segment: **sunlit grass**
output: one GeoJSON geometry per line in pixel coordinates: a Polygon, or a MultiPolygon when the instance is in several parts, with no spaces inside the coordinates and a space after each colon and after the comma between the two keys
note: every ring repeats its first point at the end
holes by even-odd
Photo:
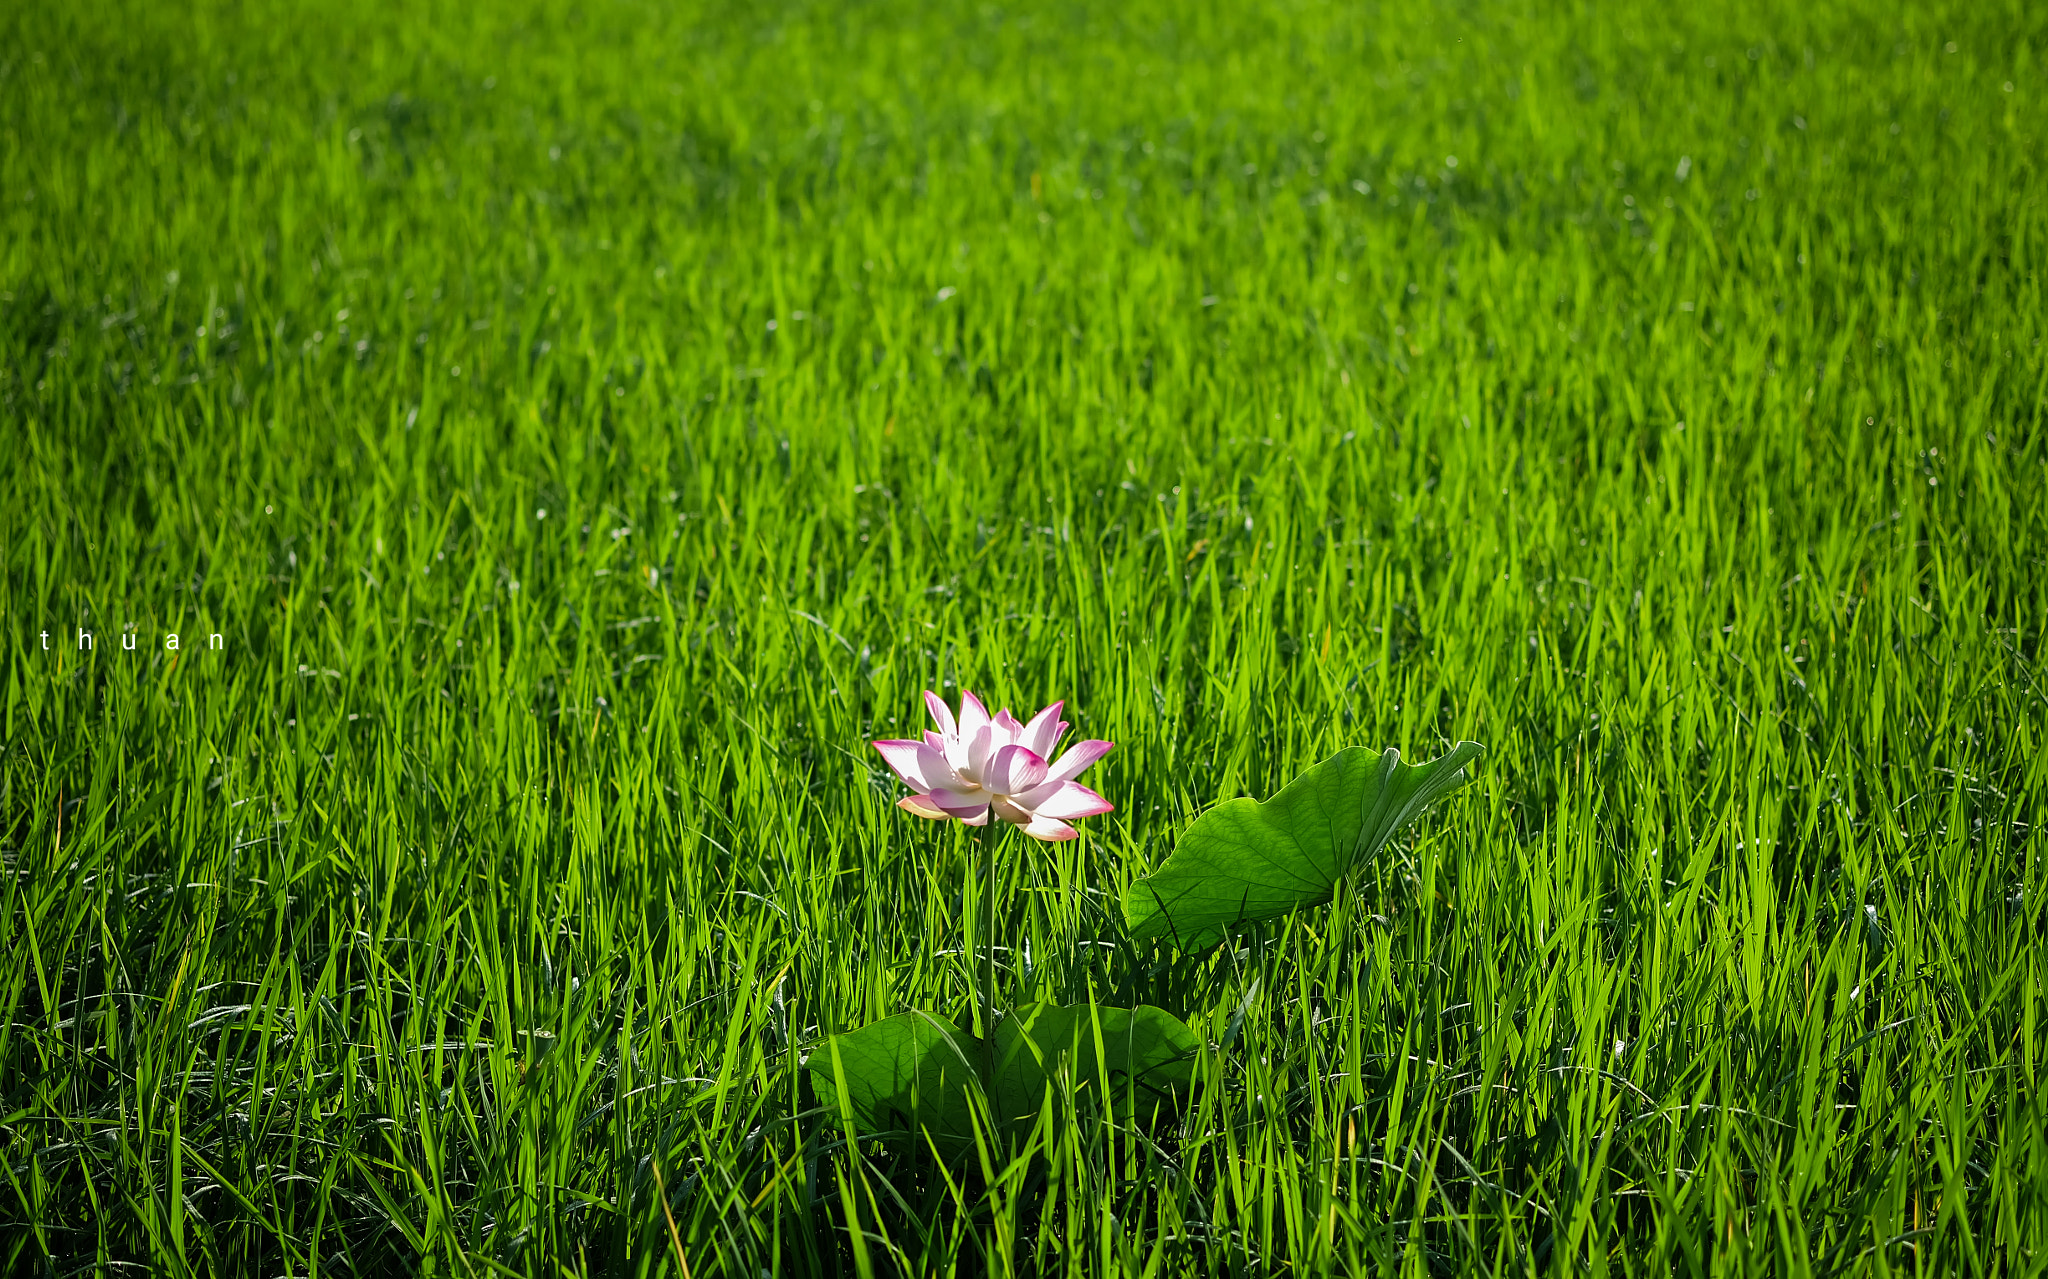
{"type": "Polygon", "coordinates": [[[391,9],[30,5],[0,16],[0,606],[7,623],[0,914],[0,1243],[11,1271],[134,1263],[160,1273],[683,1273],[790,1272],[2040,1274],[2048,1231],[2042,1012],[2044,388],[2042,16],[2024,5],[1741,4],[1712,15],[1494,7],[1037,9],[791,6],[745,12],[545,3],[391,9]],[[966,1015],[977,887],[967,838],[905,817],[870,739],[919,729],[923,688],[1022,705],[1067,697],[1079,732],[1120,743],[1089,780],[1120,806],[1077,842],[1005,860],[1010,997],[1164,1004],[1212,1041],[1190,1109],[1149,1129],[1082,1096],[1057,1103],[1027,1145],[948,1167],[899,1148],[848,1146],[798,1064],[818,1036],[914,1007],[966,1015]],[[1127,945],[1115,902],[1205,804],[1265,794],[1347,744],[1432,756],[1462,737],[1488,744],[1485,774],[1406,836],[1336,908],[1189,959],[1127,945]]]}

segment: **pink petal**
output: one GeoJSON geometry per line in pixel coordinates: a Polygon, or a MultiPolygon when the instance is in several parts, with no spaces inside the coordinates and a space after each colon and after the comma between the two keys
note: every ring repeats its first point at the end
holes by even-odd
{"type": "Polygon", "coordinates": [[[1047,780],[1067,781],[1071,780],[1114,747],[1114,743],[1096,738],[1077,743],[1068,749],[1050,769],[1047,780]]]}
{"type": "Polygon", "coordinates": [[[953,713],[936,693],[928,690],[924,694],[928,710],[941,733],[947,737],[957,736],[957,727],[953,713]]]}
{"type": "Polygon", "coordinates": [[[930,752],[930,747],[921,742],[887,739],[874,741],[873,745],[902,780],[916,790],[927,790],[934,784],[934,780],[928,779],[925,770],[926,760],[921,758],[921,753],[930,752]]]}
{"type": "Polygon", "coordinates": [[[925,797],[949,816],[966,820],[986,811],[989,797],[983,793],[970,793],[937,786],[925,797]]]}
{"type": "Polygon", "coordinates": [[[978,812],[971,815],[957,818],[964,824],[973,827],[979,827],[987,825],[990,820],[990,810],[985,807],[978,812]]]}
{"type": "Polygon", "coordinates": [[[927,742],[918,745],[916,761],[922,778],[921,789],[944,787],[950,789],[963,789],[960,778],[942,751],[927,742]]]}
{"type": "Polygon", "coordinates": [[[1080,832],[1062,820],[1042,817],[1036,817],[1028,824],[1020,828],[1024,834],[1045,842],[1057,842],[1077,838],[1080,832]]]}
{"type": "Polygon", "coordinates": [[[1045,783],[1015,797],[1018,802],[1040,817],[1070,820],[1114,811],[1114,805],[1100,794],[1077,782],[1066,781],[1045,783]]]}
{"type": "Polygon", "coordinates": [[[928,745],[942,752],[946,749],[947,740],[941,733],[927,730],[924,734],[923,741],[928,745]]]}
{"type": "Polygon", "coordinates": [[[915,815],[929,819],[942,820],[949,818],[950,814],[932,802],[928,796],[919,794],[902,797],[897,802],[897,806],[915,815]]]}
{"type": "Polygon", "coordinates": [[[1024,726],[1006,709],[1002,709],[995,716],[993,722],[1002,735],[1002,739],[998,744],[1008,744],[1017,742],[1024,726]]]}
{"type": "Polygon", "coordinates": [[[1066,727],[1057,717],[1064,705],[1063,701],[1057,701],[1036,714],[1017,737],[1018,743],[1026,746],[1042,758],[1050,758],[1060,732],[1066,727]]]}
{"type": "Polygon", "coordinates": [[[1012,744],[1002,747],[994,753],[984,785],[985,789],[1003,795],[1013,795],[1040,785],[1045,780],[1048,770],[1046,761],[1024,746],[1012,744]]]}

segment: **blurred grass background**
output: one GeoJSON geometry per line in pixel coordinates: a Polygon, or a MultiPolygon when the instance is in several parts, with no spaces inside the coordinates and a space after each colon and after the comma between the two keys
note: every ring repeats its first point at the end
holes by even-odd
{"type": "Polygon", "coordinates": [[[2043,395],[2042,13],[2022,4],[1737,3],[1658,13],[1558,4],[1091,6],[202,3],[178,8],[92,1],[0,14],[0,607],[7,633],[0,817],[0,1238],[9,1271],[191,1273],[2042,1274],[2048,1219],[2041,1010],[2043,395]],[[1005,981],[1012,996],[1165,1003],[1211,1038],[1195,1104],[1161,1128],[1066,1098],[1025,1147],[949,1167],[894,1147],[849,1145],[818,1110],[798,1062],[819,1036],[908,1008],[965,1011],[972,854],[961,834],[906,819],[868,738],[915,730],[921,690],[969,687],[1023,712],[1064,696],[1080,731],[1120,742],[1090,777],[1120,807],[1074,846],[1010,846],[1005,981]],[[1114,903],[1204,804],[1275,789],[1342,745],[1396,745],[1418,760],[1463,737],[1489,744],[1488,767],[1334,909],[1188,960],[1129,947],[1114,903]]]}

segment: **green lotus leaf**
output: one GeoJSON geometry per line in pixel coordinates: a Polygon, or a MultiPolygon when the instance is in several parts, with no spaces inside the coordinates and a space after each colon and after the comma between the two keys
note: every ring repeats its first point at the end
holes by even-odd
{"type": "Polygon", "coordinates": [[[970,1139],[972,1132],[970,1096],[979,1089],[979,1043],[975,1038],[933,1014],[911,1010],[829,1038],[812,1051],[806,1063],[821,1101],[863,1134],[928,1131],[949,1142],[970,1139]]]}
{"type": "Polygon", "coordinates": [[[1449,754],[1419,765],[1402,764],[1396,748],[1377,755],[1362,748],[1347,748],[1303,773],[1265,803],[1242,797],[1210,808],[1189,825],[1164,864],[1128,887],[1123,904],[1133,940],[1167,940],[1186,952],[1213,945],[1235,927],[1330,901],[1339,882],[1373,857],[1387,840],[1431,803],[1470,781],[1468,766],[1484,755],[1482,745],[1461,741],[1449,754]]]}
{"type": "Polygon", "coordinates": [[[1042,1004],[1026,1007],[1004,1018],[997,1026],[997,1099],[1005,1120],[1022,1121],[1037,1114],[1049,1085],[1063,1079],[1077,1091],[1096,1088],[1117,1099],[1128,1084],[1144,1100],[1167,1101],[1191,1088],[1193,1063],[1201,1042],[1184,1022],[1161,1009],[1147,1005],[1126,1009],[1080,1003],[1063,1006],[1042,1004]]]}
{"type": "Polygon", "coordinates": [[[1002,1130],[1024,1129],[1036,1120],[1050,1084],[1105,1091],[1117,1098],[1127,1086],[1151,1104],[1169,1103],[1189,1090],[1200,1041],[1188,1025],[1155,1006],[1122,1009],[1084,1003],[1065,1006],[1034,1004],[1004,1016],[997,1026],[995,1087],[985,1087],[980,1041],[930,1012],[909,1011],[824,1040],[807,1058],[818,1097],[841,1119],[866,1135],[925,1133],[944,1148],[955,1148],[973,1141],[976,1108],[992,1094],[993,1106],[985,1110],[1002,1130]]]}

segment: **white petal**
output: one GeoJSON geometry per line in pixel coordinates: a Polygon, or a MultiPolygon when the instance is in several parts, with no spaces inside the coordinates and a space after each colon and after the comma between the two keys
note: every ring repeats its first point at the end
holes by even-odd
{"type": "Polygon", "coordinates": [[[1056,842],[1078,838],[1079,831],[1062,820],[1044,817],[1036,817],[1028,824],[1021,827],[1023,833],[1036,839],[1047,842],[1056,842]]]}
{"type": "Polygon", "coordinates": [[[957,736],[957,726],[953,713],[936,693],[927,690],[924,694],[928,710],[939,730],[946,737],[957,736]]]}
{"type": "Polygon", "coordinates": [[[1077,743],[1068,749],[1051,767],[1047,780],[1067,781],[1072,779],[1113,748],[1114,743],[1096,738],[1077,743]]]}
{"type": "Polygon", "coordinates": [[[996,731],[994,743],[997,747],[1017,743],[1024,727],[1006,708],[997,713],[992,722],[996,731]]]}
{"type": "Polygon", "coordinates": [[[930,789],[934,781],[928,778],[924,770],[926,761],[920,757],[922,752],[928,752],[930,748],[923,743],[901,740],[877,740],[872,744],[901,779],[916,790],[922,791],[930,789]]]}
{"type": "Polygon", "coordinates": [[[1070,820],[1114,811],[1114,805],[1100,794],[1077,782],[1067,781],[1045,783],[1015,797],[1016,801],[1042,817],[1070,820]]]}
{"type": "Polygon", "coordinates": [[[956,769],[964,777],[980,783],[985,782],[993,746],[994,728],[992,724],[984,723],[967,738],[963,761],[956,762],[956,769]]]}
{"type": "Polygon", "coordinates": [[[897,806],[915,815],[930,819],[947,820],[951,815],[931,801],[928,795],[920,795],[904,796],[897,801],[897,806]]]}
{"type": "Polygon", "coordinates": [[[1016,739],[1018,743],[1026,746],[1042,758],[1050,759],[1060,733],[1066,726],[1057,718],[1064,702],[1054,702],[1035,715],[1016,739]]]}
{"type": "Polygon", "coordinates": [[[963,690],[961,706],[959,714],[957,736],[970,741],[979,729],[989,724],[990,716],[980,700],[972,693],[963,690]]]}
{"type": "Polygon", "coordinates": [[[956,736],[944,739],[939,748],[947,761],[950,768],[957,774],[970,767],[969,756],[969,742],[961,737],[956,736]]]}

